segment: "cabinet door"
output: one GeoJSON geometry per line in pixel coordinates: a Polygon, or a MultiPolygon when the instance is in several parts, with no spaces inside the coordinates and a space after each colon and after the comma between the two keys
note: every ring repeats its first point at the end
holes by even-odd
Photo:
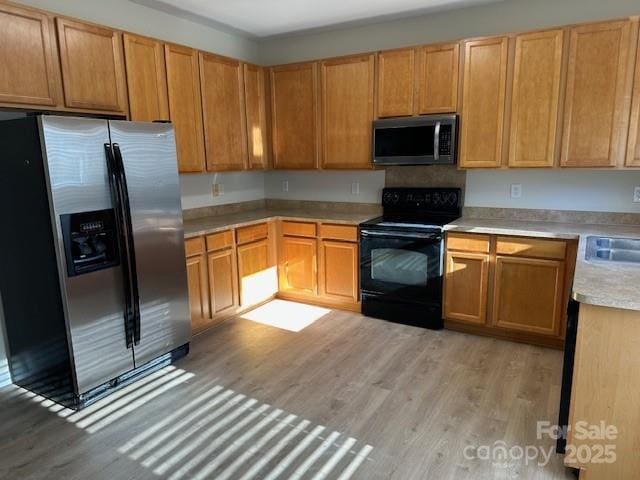
{"type": "Polygon", "coordinates": [[[580,26],[571,29],[570,46],[564,114],[563,144],[561,158],[561,165],[567,167],[610,167],[623,164],[628,130],[630,85],[628,72],[632,65],[631,44],[631,21],[621,21],[580,26]]]}
{"type": "Polygon", "coordinates": [[[53,20],[45,13],[4,4],[0,4],[0,63],[3,72],[0,76],[0,103],[36,106],[58,106],[61,100],[61,91],[60,76],[53,20]]]}
{"type": "Polygon", "coordinates": [[[199,56],[205,139],[207,166],[207,171],[241,170],[245,168],[247,154],[243,75],[242,65],[239,61],[201,52],[199,56]]]}
{"type": "Polygon", "coordinates": [[[164,46],[160,41],[125,33],[123,36],[130,111],[130,120],[149,122],[157,120],[169,120],[169,111],[164,46]]]}
{"type": "Polygon", "coordinates": [[[295,293],[317,296],[317,240],[308,238],[288,237],[282,237],[281,252],[281,271],[282,273],[280,287],[284,292],[295,293]]]}
{"type": "Polygon", "coordinates": [[[318,79],[317,62],[271,68],[272,112],[273,144],[274,167],[281,169],[317,169],[319,156],[318,87],[318,79]]]}
{"type": "Polygon", "coordinates": [[[257,241],[237,247],[238,269],[238,274],[240,285],[240,302],[242,306],[253,305],[261,302],[273,296],[277,291],[277,275],[275,269],[271,264],[270,260],[269,243],[268,239],[257,241]]]}
{"type": "Polygon", "coordinates": [[[516,36],[515,53],[515,60],[511,106],[511,118],[509,152],[509,167],[551,167],[555,164],[556,152],[559,99],[563,53],[563,30],[553,30],[516,36]]]}
{"type": "Polygon", "coordinates": [[[340,59],[323,61],[321,65],[322,119],[323,158],[322,167],[329,169],[371,168],[371,131],[374,114],[374,77],[375,55],[367,55],[340,59]]]}
{"type": "Polygon", "coordinates": [[[235,251],[231,249],[221,251],[208,254],[208,272],[211,306],[211,316],[216,316],[235,309],[238,305],[238,282],[236,258],[235,251]]]}
{"type": "Polygon", "coordinates": [[[418,92],[418,114],[452,113],[457,111],[459,67],[459,44],[450,44],[426,46],[418,50],[418,69],[419,75],[415,85],[418,92]]]}
{"type": "Polygon", "coordinates": [[[359,267],[358,244],[337,241],[321,240],[320,245],[320,264],[319,281],[320,285],[319,292],[321,296],[329,299],[352,303],[357,303],[359,296],[359,267]]]}
{"type": "Polygon", "coordinates": [[[460,164],[461,168],[498,167],[502,164],[502,150],[508,50],[508,37],[494,38],[468,41],[464,42],[465,48],[462,115],[461,121],[462,125],[460,155],[460,164]]]}
{"type": "Polygon", "coordinates": [[[248,157],[248,169],[266,169],[268,165],[268,147],[266,113],[266,100],[264,68],[253,65],[244,64],[244,88],[246,112],[246,121],[248,157]]]}
{"type": "Polygon", "coordinates": [[[633,93],[633,99],[627,152],[626,163],[627,166],[640,167],[640,39],[639,41],[637,52],[636,66],[633,93]]]}
{"type": "Polygon", "coordinates": [[[444,314],[446,319],[458,320],[475,324],[485,324],[486,318],[489,260],[489,255],[485,254],[448,251],[446,255],[445,291],[444,314]]]}
{"type": "Polygon", "coordinates": [[[207,275],[207,265],[206,256],[203,254],[187,258],[186,262],[187,268],[188,289],[190,310],[192,326],[192,331],[197,332],[205,328],[210,322],[210,316],[209,293],[207,275]]]}
{"type": "Polygon", "coordinates": [[[205,157],[200,86],[197,51],[188,48],[170,44],[165,44],[165,53],[170,117],[175,129],[178,163],[180,172],[203,172],[205,168],[205,157]]]}
{"type": "Polygon", "coordinates": [[[111,29],[90,25],[57,17],[57,26],[65,101],[65,105],[70,108],[105,111],[123,114],[127,114],[127,100],[121,34],[111,29]]]}
{"type": "Polygon", "coordinates": [[[493,307],[493,325],[511,330],[557,337],[561,336],[562,303],[564,296],[564,262],[557,260],[520,258],[516,257],[507,257],[498,255],[496,261],[493,307]]]}
{"type": "Polygon", "coordinates": [[[378,97],[377,114],[378,118],[386,117],[409,116],[414,114],[415,50],[411,49],[384,51],[378,54],[378,97]]]}

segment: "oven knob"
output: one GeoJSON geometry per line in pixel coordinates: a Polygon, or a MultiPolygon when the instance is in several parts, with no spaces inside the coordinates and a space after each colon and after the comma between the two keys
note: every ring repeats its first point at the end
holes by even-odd
{"type": "Polygon", "coordinates": [[[398,193],[394,193],[393,195],[392,193],[391,201],[393,204],[397,204],[398,203],[400,199],[400,195],[398,193]]]}

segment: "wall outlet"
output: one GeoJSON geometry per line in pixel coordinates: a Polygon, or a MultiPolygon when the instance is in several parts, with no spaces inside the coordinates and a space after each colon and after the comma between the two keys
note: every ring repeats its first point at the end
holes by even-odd
{"type": "Polygon", "coordinates": [[[354,195],[359,195],[360,193],[360,186],[359,182],[353,182],[351,185],[351,194],[354,195]]]}
{"type": "Polygon", "coordinates": [[[220,196],[224,194],[224,186],[221,184],[216,183],[212,184],[212,193],[214,197],[220,196]]]}
{"type": "Polygon", "coordinates": [[[511,184],[511,198],[513,199],[517,199],[522,197],[522,185],[520,184],[511,184]]]}
{"type": "Polygon", "coordinates": [[[640,203],[640,186],[636,186],[635,188],[634,186],[633,202],[636,203],[640,203]]]}
{"type": "Polygon", "coordinates": [[[282,181],[282,191],[284,192],[288,192],[289,190],[289,183],[286,179],[285,181],[282,181]]]}

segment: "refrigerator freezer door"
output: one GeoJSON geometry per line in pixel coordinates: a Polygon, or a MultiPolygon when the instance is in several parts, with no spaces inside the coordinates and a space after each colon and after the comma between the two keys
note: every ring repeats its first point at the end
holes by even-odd
{"type": "Polygon", "coordinates": [[[182,216],[174,130],[171,124],[110,121],[110,134],[112,143],[119,146],[123,160],[130,206],[140,309],[140,342],[134,346],[136,367],[189,342],[191,333],[188,299],[182,216]]]}
{"type": "Polygon", "coordinates": [[[98,211],[113,208],[107,174],[104,144],[109,142],[108,122],[103,120],[67,117],[43,116],[40,119],[47,178],[49,185],[58,267],[71,351],[73,360],[78,394],[84,393],[134,368],[132,348],[127,350],[124,323],[122,271],[120,265],[69,277],[61,223],[61,217],[72,213],[98,211]]]}

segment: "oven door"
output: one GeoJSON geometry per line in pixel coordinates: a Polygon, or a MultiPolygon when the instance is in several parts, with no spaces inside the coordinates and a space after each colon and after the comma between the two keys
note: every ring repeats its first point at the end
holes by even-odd
{"type": "Polygon", "coordinates": [[[439,233],[398,232],[363,230],[361,234],[361,288],[364,293],[382,296],[395,299],[427,303],[441,303],[442,290],[443,262],[442,256],[443,246],[443,236],[439,233]]]}

